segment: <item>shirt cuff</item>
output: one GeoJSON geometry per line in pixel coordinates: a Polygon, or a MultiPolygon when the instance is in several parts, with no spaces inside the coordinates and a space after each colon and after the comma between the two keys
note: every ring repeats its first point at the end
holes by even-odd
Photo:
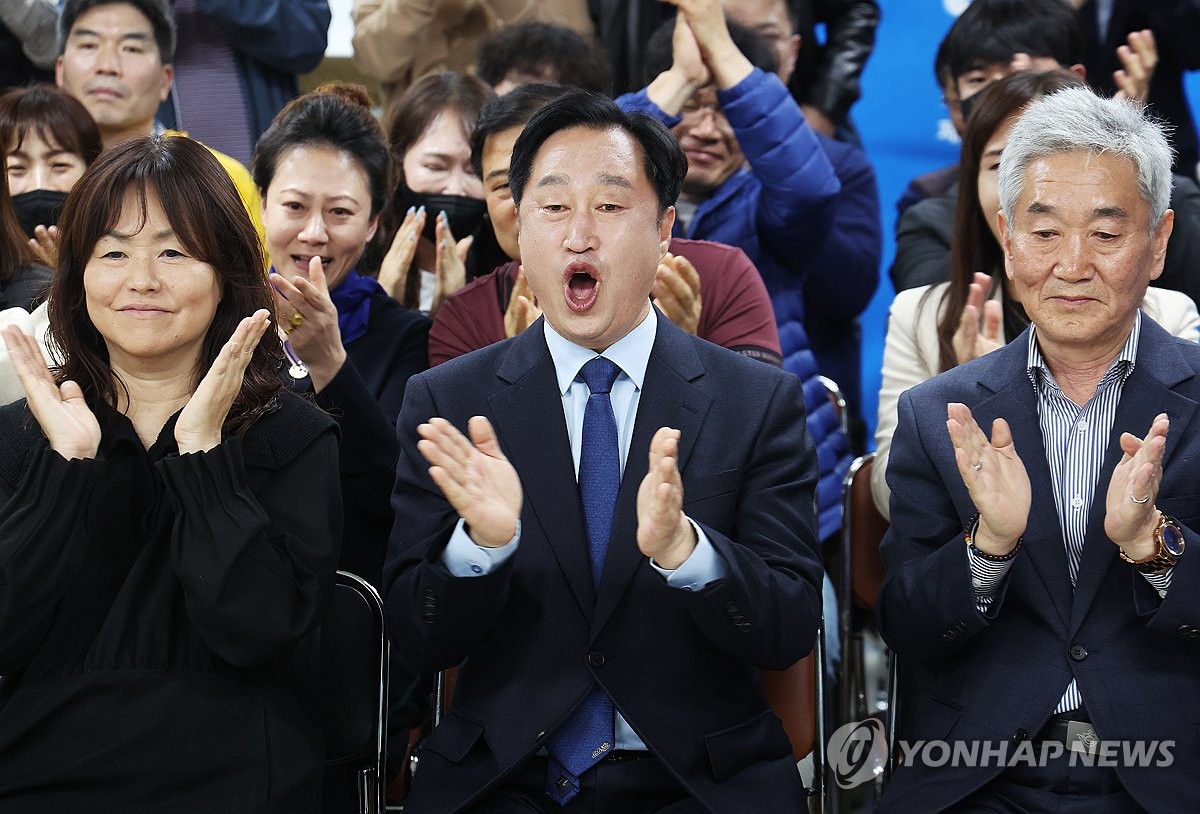
{"type": "Polygon", "coordinates": [[[990,561],[976,554],[970,547],[964,546],[967,551],[970,577],[976,600],[976,607],[982,613],[987,613],[1001,582],[1006,575],[1013,561],[999,562],[990,561]]]}
{"type": "Polygon", "coordinates": [[[686,518],[697,534],[696,547],[677,569],[664,569],[650,558],[650,565],[665,578],[669,586],[689,591],[701,590],[712,582],[724,578],[728,572],[727,564],[701,528],[690,518],[686,518]]]}
{"type": "Polygon", "coordinates": [[[1170,588],[1173,568],[1169,568],[1161,573],[1143,573],[1142,575],[1158,593],[1160,599],[1164,598],[1170,588]]]}
{"type": "Polygon", "coordinates": [[[477,545],[470,537],[466,530],[465,521],[460,518],[442,555],[442,563],[455,577],[474,577],[487,575],[508,560],[518,550],[521,528],[519,519],[514,536],[508,543],[497,548],[488,548],[477,545]]]}

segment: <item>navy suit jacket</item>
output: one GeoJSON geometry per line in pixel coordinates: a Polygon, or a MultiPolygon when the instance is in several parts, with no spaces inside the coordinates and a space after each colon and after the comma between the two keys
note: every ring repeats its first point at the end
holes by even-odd
{"type": "MultiPolygon", "coordinates": [[[[1116,767],[1121,783],[1140,805],[1151,811],[1200,811],[1200,691],[1200,538],[1193,529],[1200,529],[1200,421],[1200,346],[1173,337],[1144,317],[1135,366],[1125,383],[1091,507],[1076,587],[1073,592],[1037,412],[1036,394],[1026,371],[1028,331],[998,350],[911,389],[899,399],[899,422],[886,475],[892,491],[892,526],[881,547],[887,576],[877,599],[881,631],[904,665],[903,735],[909,739],[1007,742],[1009,755],[1044,726],[1074,676],[1097,734],[1105,741],[1173,741],[1171,766],[1116,767]],[[988,435],[994,418],[1005,417],[1030,478],[1033,500],[1023,543],[987,616],[976,610],[962,531],[976,511],[958,472],[946,425],[946,403],[964,402],[988,435]],[[1157,508],[1180,521],[1188,546],[1174,572],[1165,600],[1119,554],[1104,532],[1105,498],[1113,470],[1120,459],[1119,436],[1126,431],[1143,438],[1160,411],[1170,419],[1157,508]]],[[[906,811],[916,798],[926,812],[940,811],[992,780],[1001,768],[928,767],[918,764],[901,766],[886,789],[882,811],[906,811]]]]}
{"type": "Polygon", "coordinates": [[[445,363],[410,380],[398,426],[401,451],[393,503],[397,516],[384,577],[388,621],[399,660],[419,671],[437,670],[464,662],[449,712],[427,741],[408,805],[415,812],[453,812],[478,799],[537,751],[597,681],[641,738],[699,800],[715,812],[796,811],[803,794],[786,735],[761,693],[758,668],[782,669],[810,652],[820,618],[821,569],[814,526],[815,452],[804,425],[803,394],[797,377],[685,334],[659,314],[599,591],[591,578],[581,505],[555,370],[540,321],[519,336],[445,363]],[[454,578],[439,560],[458,517],[430,478],[416,444],[416,425],[437,414],[462,429],[475,414],[487,415],[522,482],[524,501],[519,549],[506,563],[484,577],[454,578]],[[636,546],[636,491],[647,470],[650,438],[661,425],[678,428],[685,512],[701,526],[729,568],[727,576],[695,593],[668,586],[636,546]]]}

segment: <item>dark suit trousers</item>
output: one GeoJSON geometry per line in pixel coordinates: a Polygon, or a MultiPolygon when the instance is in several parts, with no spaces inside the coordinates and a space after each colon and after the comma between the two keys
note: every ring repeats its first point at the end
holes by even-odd
{"type": "Polygon", "coordinates": [[[955,814],[1146,814],[1121,787],[1114,768],[1086,764],[1077,753],[1067,751],[1062,757],[1049,760],[1044,767],[1031,767],[1021,764],[1008,768],[994,781],[951,810],[955,814]],[[1074,766],[1070,755],[1077,756],[1074,766]]]}
{"type": "Polygon", "coordinates": [[[705,808],[690,798],[685,790],[655,757],[648,755],[632,759],[602,761],[582,775],[580,793],[562,807],[545,793],[546,777],[546,758],[534,757],[515,773],[510,780],[479,803],[467,810],[466,814],[704,814],[705,808]]]}

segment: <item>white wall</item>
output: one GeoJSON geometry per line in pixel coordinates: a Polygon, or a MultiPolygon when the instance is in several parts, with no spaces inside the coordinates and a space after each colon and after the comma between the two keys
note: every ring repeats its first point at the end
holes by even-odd
{"type": "Polygon", "coordinates": [[[329,4],[332,14],[332,18],[328,34],[328,43],[326,56],[333,57],[349,57],[353,54],[351,43],[353,28],[351,14],[353,0],[329,0],[329,4]]]}

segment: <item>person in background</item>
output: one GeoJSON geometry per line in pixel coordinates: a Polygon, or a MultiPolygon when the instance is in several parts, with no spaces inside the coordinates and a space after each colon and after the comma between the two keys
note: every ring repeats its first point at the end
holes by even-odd
{"type": "MultiPolygon", "coordinates": [[[[58,219],[69,191],[101,152],[101,142],[97,128],[85,108],[69,94],[53,85],[43,84],[9,91],[0,96],[0,151],[7,147],[5,179],[13,193],[11,202],[34,264],[29,267],[39,295],[48,292],[52,271],[57,268],[58,219]]],[[[49,330],[48,303],[39,296],[22,305],[12,304],[0,313],[0,325],[15,324],[26,334],[34,337],[44,352],[48,352],[49,330]]],[[[0,347],[0,405],[22,398],[23,393],[5,348],[0,347]]]]}
{"type": "Polygon", "coordinates": [[[503,28],[479,43],[474,73],[500,96],[519,85],[535,83],[565,85],[608,94],[611,84],[603,53],[594,43],[570,28],[541,22],[531,22],[503,28]]]}
{"type": "MultiPolygon", "coordinates": [[[[59,20],[60,51],[56,66],[56,83],[81,102],[94,118],[106,148],[126,139],[168,131],[154,119],[157,108],[168,95],[172,83],[176,33],[172,12],[165,0],[65,0],[59,20]]],[[[243,164],[214,149],[213,153],[234,182],[261,240],[263,235],[260,204],[255,186],[243,164]]]]}
{"type": "Polygon", "coordinates": [[[1184,86],[1184,72],[1200,69],[1200,54],[1194,46],[1200,36],[1200,4],[1193,2],[1133,2],[1129,0],[1067,0],[1077,11],[1085,42],[1084,62],[1089,83],[1103,93],[1114,94],[1120,89],[1125,68],[1121,50],[1136,38],[1151,37],[1155,43],[1158,57],[1146,100],[1152,110],[1170,125],[1174,155],[1173,172],[1196,180],[1199,155],[1197,148],[1197,130],[1184,86]]]}
{"type": "MultiPolygon", "coordinates": [[[[529,119],[547,103],[571,91],[566,86],[524,84],[484,106],[471,136],[471,158],[476,174],[482,177],[490,222],[499,244],[511,260],[446,298],[430,331],[430,365],[435,365],[522,332],[542,314],[520,268],[517,209],[510,190],[509,171],[513,145],[529,119]]],[[[658,308],[684,331],[778,367],[782,363],[777,332],[769,299],[758,273],[741,250],[709,242],[672,238],[650,294],[658,308]]]]}
{"type": "Polygon", "coordinates": [[[471,279],[505,261],[487,221],[481,182],[471,163],[469,137],[480,110],[494,95],[490,87],[474,76],[450,71],[422,77],[396,103],[388,128],[389,145],[398,170],[396,187],[382,222],[384,232],[377,244],[388,249],[379,265],[378,279],[385,290],[406,306],[434,316],[446,298],[471,279]]]}
{"type": "MultiPolygon", "coordinates": [[[[1042,69],[1065,68],[1084,80],[1081,33],[1075,16],[1063,3],[1043,3],[1038,0],[977,0],[961,15],[945,38],[939,58],[944,60],[946,74],[955,79],[957,97],[964,97],[969,108],[983,87],[1021,67],[1042,69]],[[1023,46],[1030,52],[1012,51],[1023,46]]],[[[896,253],[890,275],[896,291],[946,281],[955,209],[954,190],[947,194],[919,201],[904,211],[896,225],[896,253]]],[[[1157,286],[1183,292],[1200,303],[1200,187],[1187,175],[1172,175],[1171,208],[1177,213],[1163,273],[1156,281],[1157,286]]],[[[1141,33],[1128,37],[1132,45],[1120,51],[1127,68],[1121,83],[1121,94],[1131,99],[1144,100],[1151,84],[1151,66],[1156,60],[1153,36],[1141,33]]]]}
{"type": "MultiPolygon", "coordinates": [[[[890,512],[886,474],[900,395],[911,387],[1003,345],[1028,327],[1029,319],[1005,275],[1001,240],[995,215],[999,208],[997,174],[1005,144],[1024,107],[1034,99],[1066,87],[1082,87],[1082,81],[1072,73],[1055,69],[1048,72],[1020,71],[994,82],[982,91],[967,123],[962,148],[949,282],[901,291],[892,303],[884,351],[876,440],[876,457],[870,485],[876,505],[886,518],[890,512]]],[[[1150,286],[1141,304],[1142,311],[1173,335],[1197,342],[1200,323],[1195,303],[1183,293],[1150,286]]]]}
{"type": "MultiPolygon", "coordinates": [[[[841,183],[832,226],[812,261],[791,260],[791,270],[805,276],[803,322],[821,373],[837,382],[845,398],[853,450],[865,450],[866,423],[862,415],[861,378],[861,330],[858,318],[878,285],[878,270],[882,253],[882,230],[875,172],[865,151],[857,144],[833,139],[833,120],[825,118],[826,128],[812,123],[826,114],[804,103],[800,106],[841,183]],[[857,297],[848,292],[860,287],[857,297]]],[[[822,50],[815,38],[799,36],[801,13],[784,0],[721,0],[729,17],[749,28],[769,45],[776,59],[775,74],[787,85],[794,77],[798,64],[813,67],[813,52],[822,50]]],[[[843,135],[851,127],[848,116],[850,102],[857,97],[857,79],[845,78],[854,88],[843,88],[851,97],[827,109],[838,111],[834,116],[843,135]]],[[[846,3],[842,9],[848,14],[868,13],[873,3],[846,3]]],[[[869,42],[865,52],[858,55],[863,61],[870,52],[869,42]]],[[[846,64],[835,71],[850,70],[846,64]]]]}
{"type": "Polygon", "coordinates": [[[169,97],[158,110],[158,120],[170,130],[180,130],[247,165],[251,161],[254,145],[277,112],[299,93],[298,76],[313,71],[325,56],[331,13],[327,0],[171,0],[178,38],[173,64],[174,80],[169,97]]]}
{"type": "MultiPolygon", "coordinates": [[[[644,111],[673,128],[690,163],[678,206],[675,234],[741,247],[759,271],[771,296],[786,368],[807,382],[818,374],[846,377],[837,383],[849,394],[860,374],[858,362],[830,369],[829,360],[844,360],[841,352],[822,357],[809,330],[809,313],[815,325],[847,318],[852,325],[837,333],[837,348],[858,358],[853,319],[869,301],[878,276],[879,241],[877,195],[871,166],[848,146],[814,133],[776,74],[771,50],[746,27],[727,21],[717,0],[676,0],[680,10],[675,22],[657,32],[649,47],[648,84],[641,92],[618,99],[623,109],[644,111]],[[844,188],[838,170],[849,182],[844,188]]],[[[822,540],[836,534],[841,526],[841,483],[852,459],[849,437],[842,429],[832,404],[818,388],[806,392],[822,467],[819,495],[822,540]]]]}
{"type": "MultiPolygon", "coordinates": [[[[26,313],[35,309],[45,297],[52,277],[50,269],[36,262],[35,255],[17,217],[8,188],[7,176],[0,185],[0,310],[15,308],[26,313]]],[[[4,146],[0,145],[0,156],[4,146]]]]}
{"type": "Polygon", "coordinates": [[[103,149],[100,134],[88,111],[72,96],[54,85],[42,84],[12,90],[0,96],[0,146],[7,148],[6,173],[18,218],[40,261],[49,268],[57,267],[55,244],[58,233],[56,223],[69,191],[103,149]]]}
{"type": "Polygon", "coordinates": [[[0,5],[0,93],[8,88],[53,80],[52,70],[57,50],[56,28],[57,16],[53,0],[10,0],[0,5]]]}
{"type": "Polygon", "coordinates": [[[423,75],[447,71],[465,72],[472,69],[479,41],[507,27],[529,22],[541,22],[566,27],[590,39],[594,30],[589,11],[590,0],[554,0],[550,2],[492,2],[488,0],[354,0],[352,12],[354,27],[352,43],[356,68],[380,82],[386,122],[392,119],[392,109],[404,92],[423,75]]]}
{"type": "Polygon", "coordinates": [[[342,552],[341,566],[378,585],[391,517],[388,500],[396,452],[394,427],[409,377],[426,368],[429,319],[390,298],[374,279],[360,274],[356,268],[388,197],[391,161],[383,131],[372,114],[370,99],[362,87],[330,83],[289,102],[258,143],[252,169],[260,186],[276,311],[287,340],[285,350],[292,358],[287,374],[294,389],[315,394],[316,404],[337,417],[341,432],[341,455],[347,543],[342,552]]]}
{"type": "Polygon", "coordinates": [[[315,706],[319,627],[330,605],[342,531],[336,428],[331,418],[280,386],[281,358],[259,242],[230,179],[207,149],[184,137],[149,136],[128,140],[106,151],[83,175],[64,209],[59,263],[50,303],[57,365],[48,371],[33,340],[11,325],[2,333],[27,398],[0,409],[0,696],[0,809],[13,814],[80,810],[251,811],[308,814],[319,811],[323,750],[315,706]]]}

